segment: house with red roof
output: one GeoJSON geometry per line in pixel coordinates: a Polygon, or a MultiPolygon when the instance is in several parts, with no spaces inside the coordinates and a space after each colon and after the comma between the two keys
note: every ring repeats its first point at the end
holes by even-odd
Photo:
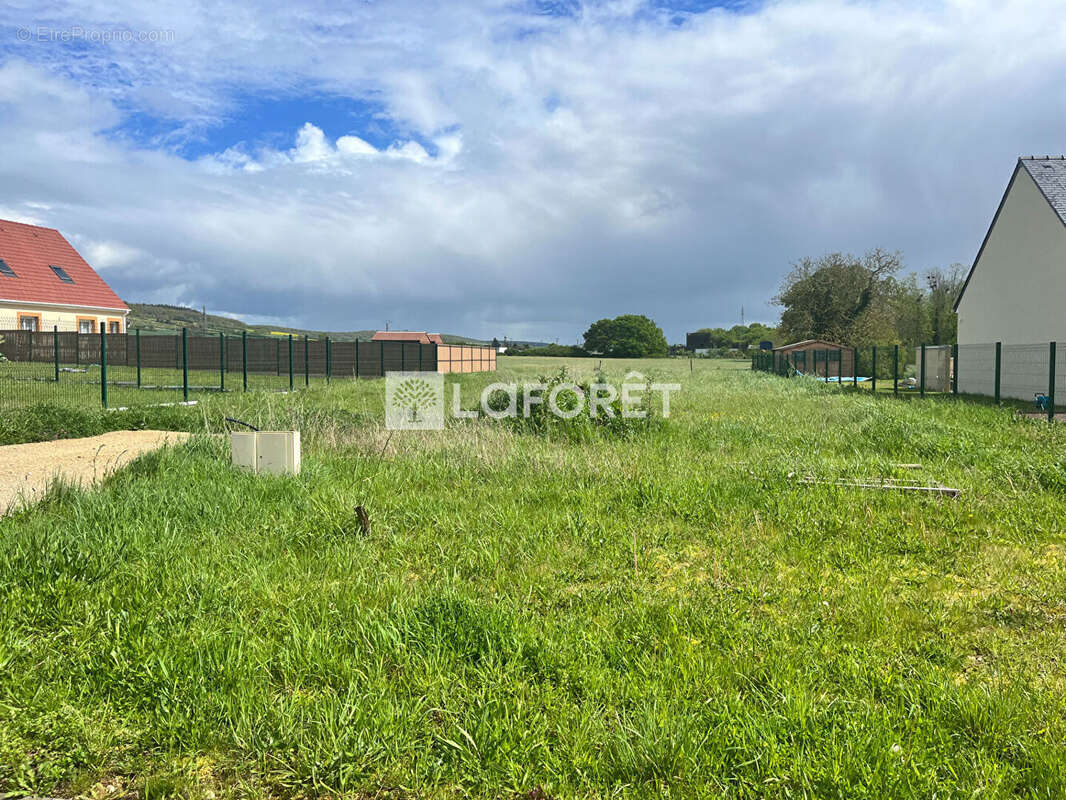
{"type": "Polygon", "coordinates": [[[440,334],[436,333],[429,333],[421,331],[378,331],[372,336],[372,341],[383,341],[406,342],[426,344],[443,344],[443,340],[440,334]]]}
{"type": "Polygon", "coordinates": [[[0,329],[40,331],[60,330],[64,331],[124,333],[129,308],[57,230],[0,219],[0,329]]]}

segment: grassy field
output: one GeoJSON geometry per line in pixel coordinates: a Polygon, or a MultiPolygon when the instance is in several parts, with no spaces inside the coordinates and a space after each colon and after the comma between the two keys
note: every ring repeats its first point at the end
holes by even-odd
{"type": "MultiPolygon", "coordinates": [[[[1060,797],[1066,794],[1066,462],[1066,429],[951,398],[895,398],[753,373],[744,362],[606,362],[612,378],[632,368],[683,384],[664,426],[586,442],[522,433],[490,420],[451,423],[443,433],[383,431],[381,381],[345,382],[292,395],[209,396],[195,409],[160,410],[150,424],[218,432],[223,416],[304,431],[304,472],[297,478],[258,478],[230,468],[223,439],[208,436],[140,460],[91,493],[60,488],[43,505],[0,520],[0,794],[189,796],[198,798],[342,795],[353,797],[1060,797]],[[934,481],[963,490],[958,500],[796,482],[806,475],[827,479],[893,477],[934,481]],[[364,536],[352,511],[365,505],[373,526],[364,536]]],[[[461,376],[465,397],[493,379],[550,371],[562,360],[502,358],[500,374],[461,376]]],[[[587,378],[596,362],[570,364],[587,378]]]]}

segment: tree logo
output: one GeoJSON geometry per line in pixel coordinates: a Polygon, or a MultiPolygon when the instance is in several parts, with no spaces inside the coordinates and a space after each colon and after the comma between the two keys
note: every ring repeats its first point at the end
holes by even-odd
{"type": "Polygon", "coordinates": [[[389,372],[386,377],[386,427],[391,430],[439,430],[444,428],[444,376],[436,372],[389,372]]]}

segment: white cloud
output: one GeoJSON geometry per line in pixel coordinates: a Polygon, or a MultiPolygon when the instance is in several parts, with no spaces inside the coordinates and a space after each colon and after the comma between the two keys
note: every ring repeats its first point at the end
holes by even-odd
{"type": "Polygon", "coordinates": [[[223,2],[206,15],[198,5],[119,3],[28,5],[7,18],[37,24],[100,26],[175,30],[174,44],[89,46],[75,59],[56,45],[32,43],[0,66],[0,216],[32,218],[79,239],[125,297],[183,300],[316,326],[362,329],[382,322],[490,336],[508,333],[573,340],[592,318],[624,312],[650,312],[676,341],[687,327],[732,322],[742,303],[749,319],[762,313],[790,259],[831,249],[902,248],[915,269],[973,257],[1017,154],[1066,150],[1066,114],[1057,80],[1066,65],[1066,22],[1053,2],[781,0],[742,14],[719,11],[688,15],[680,27],[631,3],[588,4],[572,19],[525,15],[510,3],[299,4],[266,13],[265,7],[223,2]],[[315,92],[379,103],[395,140],[377,147],[356,132],[331,139],[324,120],[297,121],[278,148],[231,143],[192,163],[172,154],[175,137],[200,135],[222,119],[240,115],[240,97],[248,92],[286,98],[315,92]],[[134,112],[170,116],[180,128],[149,146],[106,132],[134,112]]]}
{"type": "Polygon", "coordinates": [[[95,268],[99,270],[108,270],[114,267],[125,267],[137,264],[145,258],[144,254],[141,250],[118,242],[94,240],[81,236],[73,238],[76,247],[86,260],[95,268]]]}

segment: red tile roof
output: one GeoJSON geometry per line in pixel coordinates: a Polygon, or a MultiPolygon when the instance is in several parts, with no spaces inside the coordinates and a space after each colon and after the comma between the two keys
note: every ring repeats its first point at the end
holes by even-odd
{"type": "Polygon", "coordinates": [[[430,334],[420,331],[378,331],[372,336],[372,341],[389,341],[412,342],[427,344],[433,343],[442,344],[442,340],[439,334],[430,334]]]}
{"type": "Polygon", "coordinates": [[[0,300],[33,303],[46,303],[120,310],[129,310],[127,306],[57,230],[0,219],[0,258],[17,274],[16,278],[0,275],[0,300]],[[73,279],[73,283],[64,283],[49,267],[53,265],[60,267],[73,279]]]}

